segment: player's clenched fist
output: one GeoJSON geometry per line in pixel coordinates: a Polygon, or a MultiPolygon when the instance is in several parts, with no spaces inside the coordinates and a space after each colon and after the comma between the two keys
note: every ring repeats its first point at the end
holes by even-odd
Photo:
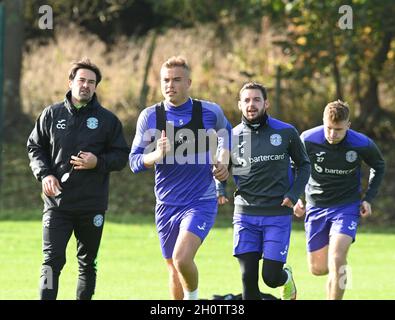
{"type": "Polygon", "coordinates": [[[158,151],[158,156],[160,156],[160,158],[158,160],[162,159],[170,150],[170,142],[168,138],[167,139],[166,134],[164,130],[162,130],[161,136],[157,141],[157,146],[156,150],[158,151]]]}

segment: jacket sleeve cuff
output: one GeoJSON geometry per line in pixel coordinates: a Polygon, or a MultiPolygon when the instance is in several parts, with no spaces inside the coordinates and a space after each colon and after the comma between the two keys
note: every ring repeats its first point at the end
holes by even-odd
{"type": "Polygon", "coordinates": [[[37,176],[37,180],[40,182],[42,182],[42,180],[46,177],[50,175],[53,175],[53,173],[48,170],[46,170],[44,171],[37,176]]]}
{"type": "Polygon", "coordinates": [[[288,197],[292,202],[294,205],[296,204],[299,198],[299,197],[296,196],[292,194],[287,194],[283,197],[285,198],[288,197]]]}
{"type": "Polygon", "coordinates": [[[103,158],[99,156],[97,156],[96,170],[98,171],[102,171],[104,170],[105,162],[103,158]]]}

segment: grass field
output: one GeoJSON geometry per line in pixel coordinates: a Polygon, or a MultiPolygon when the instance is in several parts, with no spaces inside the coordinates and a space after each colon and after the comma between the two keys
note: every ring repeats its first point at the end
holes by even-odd
{"type": "MultiPolygon", "coordinates": [[[[169,299],[167,284],[167,270],[162,258],[155,228],[153,216],[129,216],[106,220],[101,248],[99,252],[98,277],[95,299],[169,299]]],[[[2,212],[0,220],[0,299],[38,299],[38,282],[41,260],[41,225],[39,212],[2,212]]],[[[395,264],[395,229],[372,228],[364,224],[359,230],[356,243],[352,246],[349,256],[352,274],[351,287],[346,293],[345,299],[395,299],[395,278],[392,276],[395,264]]],[[[231,217],[225,216],[218,219],[215,227],[211,232],[199,252],[196,260],[200,271],[200,298],[210,299],[213,294],[241,293],[241,287],[238,262],[232,256],[232,238],[231,217]]],[[[292,265],[298,290],[298,299],[325,299],[325,287],[326,277],[314,277],[307,272],[304,234],[301,223],[295,223],[292,235],[288,261],[292,265]]],[[[76,244],[73,236],[69,243],[67,254],[67,263],[61,275],[58,299],[74,299],[77,280],[76,244]]],[[[278,296],[278,289],[270,289],[261,282],[261,291],[271,293],[278,296]]]]}

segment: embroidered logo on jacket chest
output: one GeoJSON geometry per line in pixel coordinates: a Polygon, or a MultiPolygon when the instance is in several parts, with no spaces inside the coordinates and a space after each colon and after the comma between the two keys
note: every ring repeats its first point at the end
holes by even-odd
{"type": "Polygon", "coordinates": [[[91,117],[87,119],[87,126],[88,128],[93,130],[94,129],[98,128],[99,123],[98,119],[94,117],[91,117]]]}

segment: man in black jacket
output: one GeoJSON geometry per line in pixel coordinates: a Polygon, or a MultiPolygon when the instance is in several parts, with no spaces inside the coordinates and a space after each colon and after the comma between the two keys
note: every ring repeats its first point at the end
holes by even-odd
{"type": "Polygon", "coordinates": [[[319,276],[328,275],[326,289],[327,299],[341,300],[347,288],[347,274],[349,270],[347,262],[347,256],[352,243],[354,243],[360,219],[372,215],[371,203],[377,194],[385,173],[385,162],[380,150],[373,140],[361,133],[351,129],[349,104],[340,100],[327,103],[323,115],[323,125],[317,126],[302,133],[301,138],[311,162],[311,175],[305,189],[306,206],[300,198],[294,208],[295,216],[302,217],[306,212],[305,223],[308,264],[310,272],[314,275],[319,276]],[[362,186],[362,169],[363,161],[370,169],[366,192],[362,186]]]}
{"type": "MultiPolygon", "coordinates": [[[[272,288],[280,287],[281,300],[295,300],[297,294],[291,268],[286,262],[289,249],[293,207],[304,188],[308,180],[310,172],[310,162],[296,129],[291,125],[274,118],[268,115],[269,102],[266,87],[256,82],[248,82],[240,89],[238,106],[242,113],[242,122],[233,129],[232,142],[232,171],[237,187],[234,199],[234,214],[233,218],[234,232],[234,256],[239,260],[243,289],[242,295],[244,300],[261,300],[262,296],[259,289],[259,260],[263,258],[262,270],[261,274],[265,284],[272,288]]],[[[223,206],[228,200],[225,195],[224,184],[217,183],[218,202],[223,206]]]]}
{"type": "Polygon", "coordinates": [[[79,276],[77,290],[77,299],[91,299],[94,292],[96,281],[96,259],[103,228],[105,212],[108,206],[109,182],[109,172],[122,169],[126,165],[129,149],[123,135],[121,122],[114,114],[100,105],[95,94],[95,90],[101,79],[101,73],[97,66],[91,63],[88,59],[74,63],[69,73],[69,88],[64,101],[46,107],[37,120],[35,126],[28,139],[27,146],[30,163],[34,176],[42,183],[44,205],[43,226],[43,250],[44,258],[40,281],[40,299],[57,299],[59,275],[66,261],[66,247],[73,231],[77,240],[77,254],[79,266],[79,276]]]}

